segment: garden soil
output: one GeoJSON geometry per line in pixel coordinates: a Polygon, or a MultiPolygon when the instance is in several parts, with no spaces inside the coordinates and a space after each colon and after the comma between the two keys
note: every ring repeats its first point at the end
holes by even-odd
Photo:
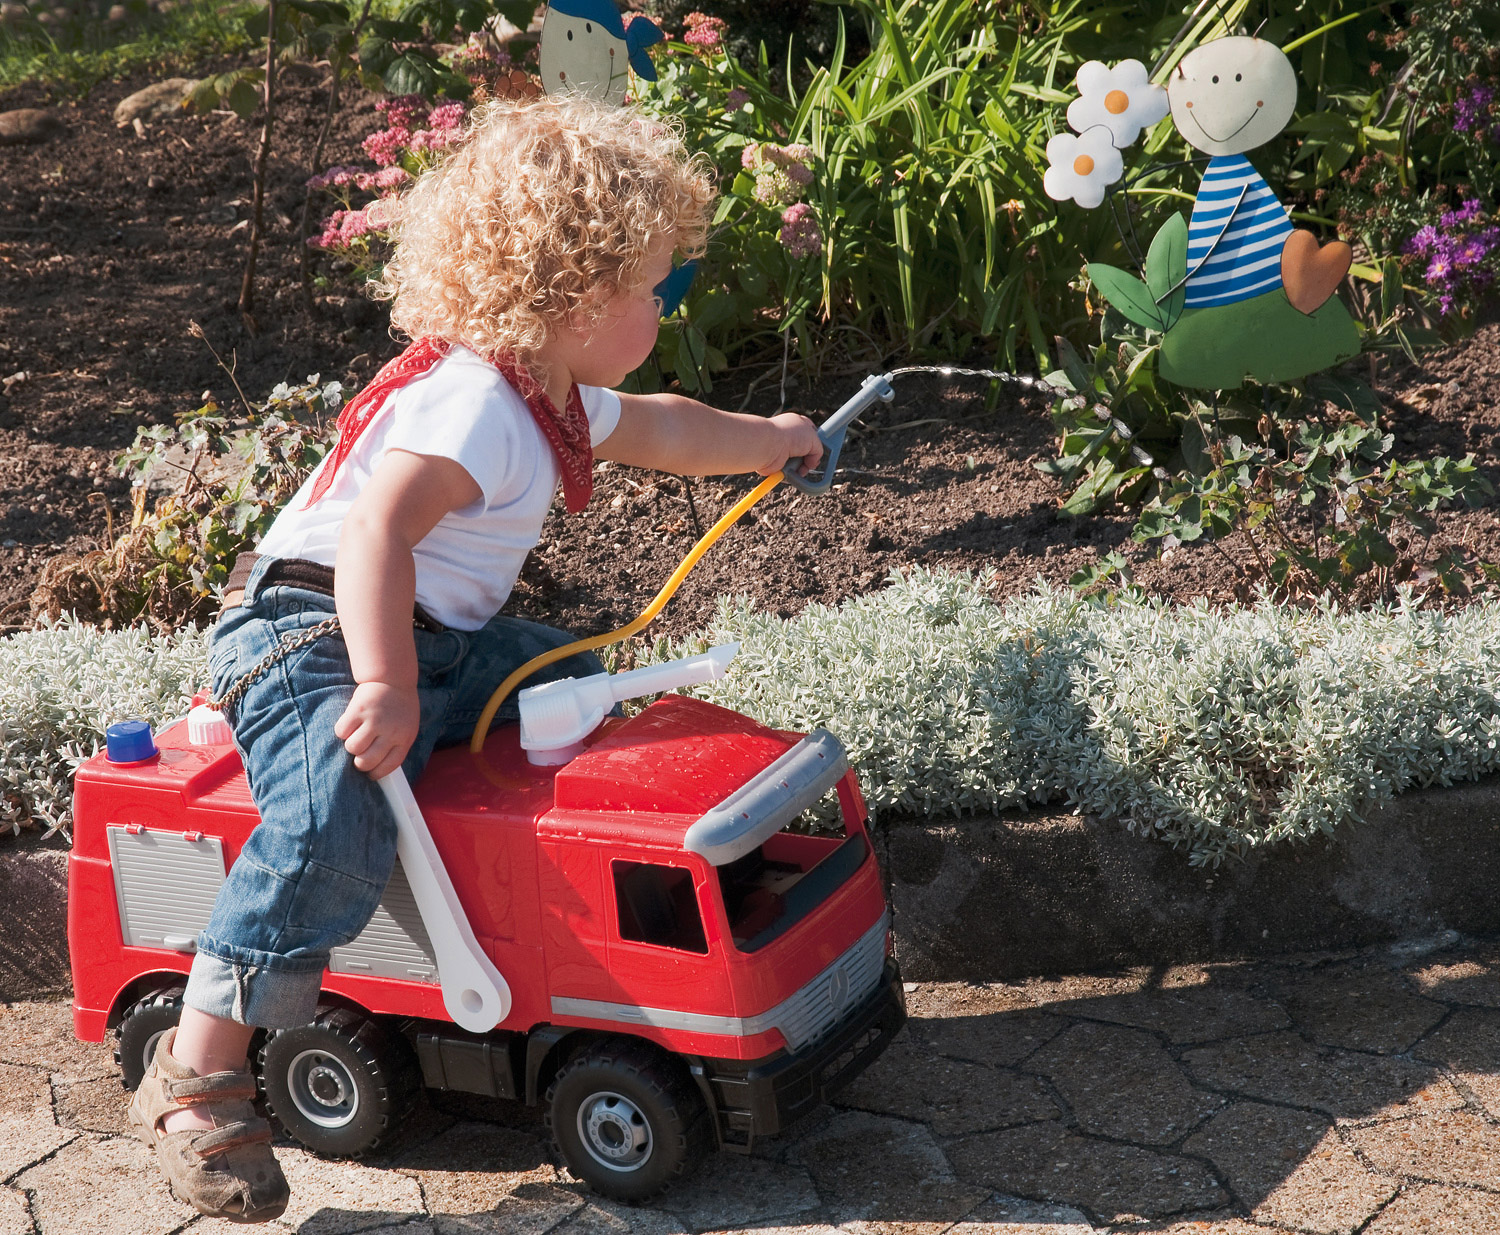
{"type": "MultiPolygon", "coordinates": [[[[34,86],[0,94],[0,110],[48,106],[65,122],[63,134],[41,144],[0,149],[0,507],[0,630],[24,628],[37,575],[49,560],[98,548],[130,518],[130,492],[112,465],[143,423],[167,423],[211,394],[223,406],[263,398],[275,384],[317,374],[358,388],[396,351],[382,309],[348,288],[322,288],[311,313],[302,303],[297,235],[311,150],[323,113],[327,85],[314,69],[286,78],[270,166],[267,246],[260,261],[252,324],[235,307],[246,254],[253,145],[260,128],[225,112],[178,115],[134,129],[113,126],[114,105],[149,79],[104,85],[80,102],[52,101],[34,86]]],[[[897,380],[895,403],[874,409],[850,438],[831,494],[803,497],[784,485],[759,505],[699,566],[654,629],[680,634],[705,624],[722,594],[741,594],[779,615],[879,588],[890,571],[907,566],[996,571],[997,596],[1024,592],[1040,577],[1060,584],[1110,551],[1123,551],[1146,591],[1180,601],[1245,597],[1242,545],[1134,547],[1129,513],[1060,517],[1061,486],[1034,466],[1052,457],[1055,439],[1045,396],[1009,386],[987,407],[985,382],[911,375],[897,380]]],[[[644,609],[696,536],[751,485],[746,477],[694,481],[605,465],[586,513],[552,515],[511,602],[514,611],[587,633],[612,629],[644,609]]],[[[1490,472],[1500,438],[1500,325],[1490,324],[1417,366],[1385,363],[1375,374],[1403,457],[1475,453],[1490,472]]],[[[722,406],[769,414],[782,405],[820,419],[854,393],[866,372],[906,362],[898,356],[809,379],[782,371],[780,354],[722,377],[712,399],[722,406]]],[[[1491,505],[1442,515],[1438,540],[1463,542],[1483,559],[1500,561],[1500,519],[1491,505]]],[[[357,95],[338,114],[327,162],[357,162],[361,137],[379,126],[371,96],[357,95]]]]}

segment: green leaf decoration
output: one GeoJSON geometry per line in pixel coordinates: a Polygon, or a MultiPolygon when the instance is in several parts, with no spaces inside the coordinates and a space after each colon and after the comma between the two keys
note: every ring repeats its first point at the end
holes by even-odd
{"type": "Polygon", "coordinates": [[[1109,303],[1134,324],[1159,331],[1166,331],[1165,319],[1147,285],[1126,271],[1103,263],[1088,263],[1087,275],[1109,303]]]}
{"type": "Polygon", "coordinates": [[[1166,330],[1180,318],[1185,304],[1185,282],[1187,275],[1188,224],[1181,213],[1174,213],[1160,228],[1151,242],[1146,265],[1146,281],[1154,301],[1159,307],[1166,330]]]}

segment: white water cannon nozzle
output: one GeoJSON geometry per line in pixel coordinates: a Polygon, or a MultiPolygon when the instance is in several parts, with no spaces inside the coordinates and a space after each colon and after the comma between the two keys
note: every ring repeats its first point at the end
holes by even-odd
{"type": "Polygon", "coordinates": [[[532,764],[550,766],[565,763],[581,752],[584,739],[593,732],[616,703],[641,696],[673,690],[722,678],[741,645],[729,642],[693,656],[618,674],[603,673],[581,678],[566,678],[522,690],[518,696],[521,719],[520,743],[532,764]]]}

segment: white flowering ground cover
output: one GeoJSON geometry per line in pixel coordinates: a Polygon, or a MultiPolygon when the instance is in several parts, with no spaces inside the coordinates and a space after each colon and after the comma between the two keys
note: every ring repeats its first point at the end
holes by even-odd
{"type": "MultiPolygon", "coordinates": [[[[727,678],[693,692],[786,730],[829,727],[850,750],[874,814],[955,815],[1061,802],[1181,846],[1198,865],[1270,845],[1326,835],[1407,787],[1469,780],[1500,767],[1500,602],[1481,602],[1451,613],[1399,606],[1374,610],[1184,607],[1129,599],[1107,606],[1046,586],[1000,605],[989,599],[992,577],[913,571],[893,577],[884,590],[783,620],[726,599],[711,630],[672,648],[661,642],[649,654],[657,660],[733,638],[743,646],[727,678]]],[[[181,714],[205,673],[206,637],[197,631],[157,638],[142,630],[109,632],[69,621],[0,641],[0,783],[8,818],[66,827],[72,766],[99,746],[106,724],[134,715],[157,722],[181,714]]]]}
{"type": "Polygon", "coordinates": [[[12,635],[0,642],[0,818],[17,831],[23,819],[42,825],[47,833],[66,828],[70,820],[73,769],[102,746],[106,727],[115,721],[139,717],[156,723],[185,714],[192,694],[206,679],[207,634],[191,629],[167,636],[153,635],[146,627],[108,631],[67,618],[40,630],[12,635]]]}

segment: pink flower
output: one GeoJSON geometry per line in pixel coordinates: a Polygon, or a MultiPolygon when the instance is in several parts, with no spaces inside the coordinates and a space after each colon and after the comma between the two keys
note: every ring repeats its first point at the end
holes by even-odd
{"type": "Polygon", "coordinates": [[[810,206],[804,202],[797,202],[782,212],[782,224],[779,234],[780,241],[792,257],[798,259],[817,256],[822,252],[823,238],[810,206]]]}
{"type": "Polygon", "coordinates": [[[411,134],[406,144],[407,149],[414,153],[438,152],[445,149],[459,138],[460,134],[454,129],[426,129],[417,131],[411,134]]]}
{"type": "Polygon", "coordinates": [[[750,143],[743,148],[741,158],[742,169],[751,169],[759,160],[760,147],[758,143],[750,143]]]}
{"type": "Polygon", "coordinates": [[[686,15],[684,21],[687,28],[683,36],[683,42],[706,52],[714,51],[722,46],[726,23],[722,18],[710,16],[696,11],[686,15]]]}
{"type": "Polygon", "coordinates": [[[388,124],[391,128],[411,129],[429,110],[426,102],[420,95],[411,94],[376,100],[376,110],[386,116],[388,124]]]}
{"type": "Polygon", "coordinates": [[[463,124],[466,113],[465,104],[456,101],[440,105],[433,109],[427,119],[427,124],[430,129],[446,131],[457,129],[463,124]]]}
{"type": "Polygon", "coordinates": [[[405,127],[392,127],[371,134],[363,140],[363,148],[367,156],[380,167],[390,167],[400,164],[403,153],[410,143],[412,135],[405,127]]]}
{"type": "Polygon", "coordinates": [[[357,181],[363,174],[362,169],[354,166],[334,166],[306,180],[306,187],[313,190],[324,190],[346,186],[357,181]]]}
{"type": "Polygon", "coordinates": [[[726,106],[729,111],[740,111],[749,100],[748,92],[739,87],[734,87],[726,94],[726,106]]]}
{"type": "Polygon", "coordinates": [[[797,192],[786,172],[780,169],[767,169],[756,175],[753,193],[756,200],[767,205],[782,205],[795,201],[797,192]]]}
{"type": "Polygon", "coordinates": [[[412,179],[404,168],[397,166],[388,166],[374,173],[361,173],[356,179],[355,184],[360,190],[388,193],[399,189],[412,179]]]}

